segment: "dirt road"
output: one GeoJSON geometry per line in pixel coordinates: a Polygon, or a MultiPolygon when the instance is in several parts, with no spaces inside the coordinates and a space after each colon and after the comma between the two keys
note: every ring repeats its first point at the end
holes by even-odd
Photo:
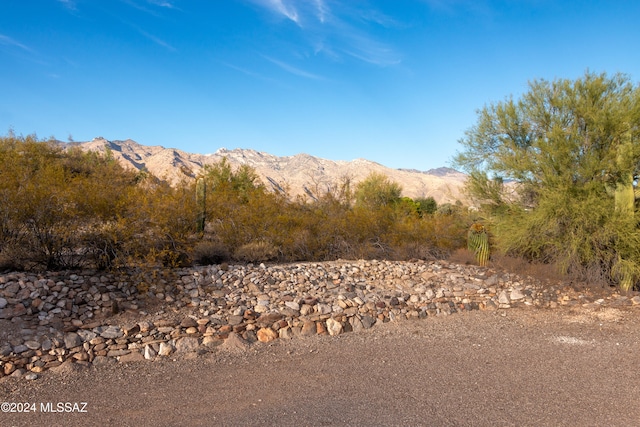
{"type": "Polygon", "coordinates": [[[46,372],[35,382],[6,378],[0,381],[0,402],[26,402],[35,406],[36,413],[0,413],[0,426],[108,426],[245,426],[249,425],[308,426],[635,426],[640,425],[640,310],[607,309],[601,311],[514,309],[501,312],[474,312],[380,326],[360,333],[349,333],[337,337],[319,336],[265,344],[255,343],[248,351],[236,352],[219,348],[214,353],[171,360],[110,365],[76,371],[46,372]],[[42,412],[60,408],[59,401],[62,409],[76,412],[42,412]]]}

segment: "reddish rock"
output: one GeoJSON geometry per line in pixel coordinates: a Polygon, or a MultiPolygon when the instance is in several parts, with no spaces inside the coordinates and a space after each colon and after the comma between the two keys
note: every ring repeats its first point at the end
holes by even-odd
{"type": "Polygon", "coordinates": [[[265,343],[271,342],[272,341],[278,338],[278,333],[272,329],[270,328],[261,328],[261,329],[257,331],[257,337],[258,341],[265,343]]]}

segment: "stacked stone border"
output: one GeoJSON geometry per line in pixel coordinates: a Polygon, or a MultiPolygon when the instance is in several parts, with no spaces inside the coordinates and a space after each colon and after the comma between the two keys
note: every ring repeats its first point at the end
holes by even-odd
{"type": "Polygon", "coordinates": [[[131,269],[107,273],[84,271],[49,272],[44,274],[12,273],[0,275],[0,322],[14,326],[9,334],[0,332],[0,376],[36,378],[40,372],[66,363],[91,364],[138,361],[213,351],[221,344],[230,348],[246,348],[254,343],[322,334],[331,336],[368,329],[382,323],[450,315],[461,311],[480,310],[505,310],[513,307],[550,308],[561,306],[585,306],[595,308],[606,306],[637,306],[640,302],[638,294],[620,294],[617,290],[577,289],[562,283],[552,284],[492,269],[439,261],[392,262],[359,260],[278,265],[217,265],[179,269],[131,269]]]}

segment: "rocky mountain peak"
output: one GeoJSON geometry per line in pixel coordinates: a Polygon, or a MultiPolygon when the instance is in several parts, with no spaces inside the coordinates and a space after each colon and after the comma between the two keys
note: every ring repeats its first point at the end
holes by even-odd
{"type": "Polygon", "coordinates": [[[281,157],[251,149],[229,149],[222,147],[209,154],[188,153],[178,149],[159,146],[146,146],[129,139],[122,141],[116,140],[110,141],[102,137],[97,137],[92,140],[77,144],[81,149],[105,152],[108,148],[116,158],[127,168],[145,169],[161,179],[174,183],[195,177],[206,164],[214,164],[226,158],[233,169],[244,164],[255,169],[265,185],[277,191],[287,187],[292,196],[314,197],[348,177],[355,184],[374,172],[384,174],[391,180],[401,185],[404,195],[412,198],[433,197],[439,203],[451,203],[465,198],[461,191],[467,176],[450,168],[440,168],[424,171],[401,169],[393,169],[369,160],[360,158],[349,161],[336,161],[315,157],[305,153],[281,157]]]}

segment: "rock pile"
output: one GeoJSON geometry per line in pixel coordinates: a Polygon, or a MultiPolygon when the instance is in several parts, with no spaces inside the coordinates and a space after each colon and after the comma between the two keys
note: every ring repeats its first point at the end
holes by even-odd
{"type": "Polygon", "coordinates": [[[579,292],[562,284],[544,284],[534,279],[474,266],[463,266],[442,261],[393,262],[360,260],[280,265],[219,265],[170,270],[130,270],[113,273],[79,272],[60,272],[44,274],[12,273],[0,276],[0,323],[15,326],[10,332],[0,332],[0,376],[34,374],[69,361],[82,364],[135,361],[211,351],[220,344],[230,348],[245,348],[252,343],[320,334],[331,335],[371,328],[378,323],[449,315],[464,310],[494,310],[515,307],[555,307],[559,305],[623,305],[634,306],[640,303],[640,296],[628,297],[614,291],[599,295],[587,290],[579,292]]]}

